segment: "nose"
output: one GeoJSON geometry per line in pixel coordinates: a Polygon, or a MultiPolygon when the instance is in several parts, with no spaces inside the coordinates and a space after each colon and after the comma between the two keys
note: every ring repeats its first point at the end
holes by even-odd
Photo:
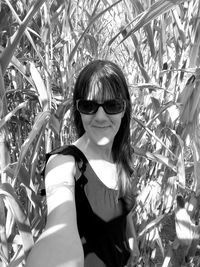
{"type": "Polygon", "coordinates": [[[103,107],[100,106],[97,111],[95,115],[95,119],[100,120],[102,120],[107,119],[107,115],[103,108],[103,107]]]}

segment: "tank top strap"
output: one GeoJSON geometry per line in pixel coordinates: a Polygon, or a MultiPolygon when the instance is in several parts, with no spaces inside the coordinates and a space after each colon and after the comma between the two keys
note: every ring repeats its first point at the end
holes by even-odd
{"type": "MultiPolygon", "coordinates": [[[[75,181],[77,181],[82,174],[83,173],[85,172],[87,163],[87,159],[85,156],[76,146],[72,145],[67,145],[60,147],[56,148],[49,153],[47,153],[43,170],[41,174],[43,177],[43,181],[44,179],[45,175],[45,170],[47,162],[51,155],[61,154],[62,155],[70,155],[74,157],[76,165],[76,170],[75,181]]],[[[40,191],[40,195],[42,196],[44,196],[46,195],[46,191],[43,185],[40,191]]]]}
{"type": "Polygon", "coordinates": [[[57,154],[66,155],[70,155],[74,157],[76,164],[81,173],[83,173],[85,171],[86,167],[87,159],[83,153],[77,147],[73,145],[67,145],[60,147],[53,150],[49,153],[46,156],[46,162],[47,162],[50,156],[53,155],[57,154]]]}

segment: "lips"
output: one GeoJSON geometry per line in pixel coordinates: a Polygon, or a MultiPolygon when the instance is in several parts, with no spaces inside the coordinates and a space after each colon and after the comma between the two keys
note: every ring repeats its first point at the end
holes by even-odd
{"type": "Polygon", "coordinates": [[[109,126],[92,126],[95,128],[102,129],[106,129],[111,127],[109,126]]]}

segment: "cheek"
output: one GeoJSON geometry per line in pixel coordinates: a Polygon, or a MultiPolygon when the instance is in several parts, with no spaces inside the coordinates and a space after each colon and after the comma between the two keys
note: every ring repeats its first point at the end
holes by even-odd
{"type": "Polygon", "coordinates": [[[121,123],[122,119],[120,119],[117,124],[117,131],[118,131],[121,125],[121,123]]]}
{"type": "Polygon", "coordinates": [[[122,117],[117,117],[119,118],[114,117],[116,118],[111,119],[113,127],[114,132],[115,132],[116,135],[119,130],[121,125],[122,119],[122,117]]]}
{"type": "MultiPolygon", "coordinates": [[[[111,118],[109,118],[111,125],[112,123],[113,130],[117,133],[121,125],[122,120],[123,116],[123,114],[118,114],[120,115],[115,115],[109,117],[111,118]]],[[[94,119],[92,116],[89,116],[81,114],[81,118],[83,126],[85,130],[91,125],[94,119]]]]}
{"type": "Polygon", "coordinates": [[[81,118],[84,129],[90,124],[92,119],[91,116],[83,115],[81,113],[81,118]]]}
{"type": "Polygon", "coordinates": [[[116,127],[120,127],[122,121],[123,115],[124,114],[120,114],[118,115],[114,115],[116,116],[112,118],[113,122],[116,126],[116,127]]]}

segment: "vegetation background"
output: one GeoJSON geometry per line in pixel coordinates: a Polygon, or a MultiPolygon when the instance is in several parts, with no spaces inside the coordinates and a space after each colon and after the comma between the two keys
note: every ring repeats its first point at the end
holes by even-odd
{"type": "Polygon", "coordinates": [[[57,146],[72,142],[76,138],[70,115],[71,97],[75,78],[83,66],[91,60],[97,58],[110,59],[120,65],[126,75],[130,88],[133,110],[131,128],[131,139],[135,152],[133,159],[137,188],[137,209],[133,211],[138,237],[137,241],[140,249],[140,256],[134,266],[185,266],[178,262],[179,257],[184,258],[184,251],[180,249],[184,244],[188,249],[188,266],[200,266],[199,227],[200,183],[200,127],[199,123],[200,95],[200,0],[194,0],[86,0],[39,0],[0,0],[0,166],[1,170],[0,183],[0,266],[24,266],[27,254],[40,234],[45,223],[45,198],[40,193],[43,188],[43,178],[41,174],[44,166],[45,154],[57,146]],[[182,195],[186,203],[184,210],[190,217],[180,219],[176,219],[176,195],[182,195]]]}

